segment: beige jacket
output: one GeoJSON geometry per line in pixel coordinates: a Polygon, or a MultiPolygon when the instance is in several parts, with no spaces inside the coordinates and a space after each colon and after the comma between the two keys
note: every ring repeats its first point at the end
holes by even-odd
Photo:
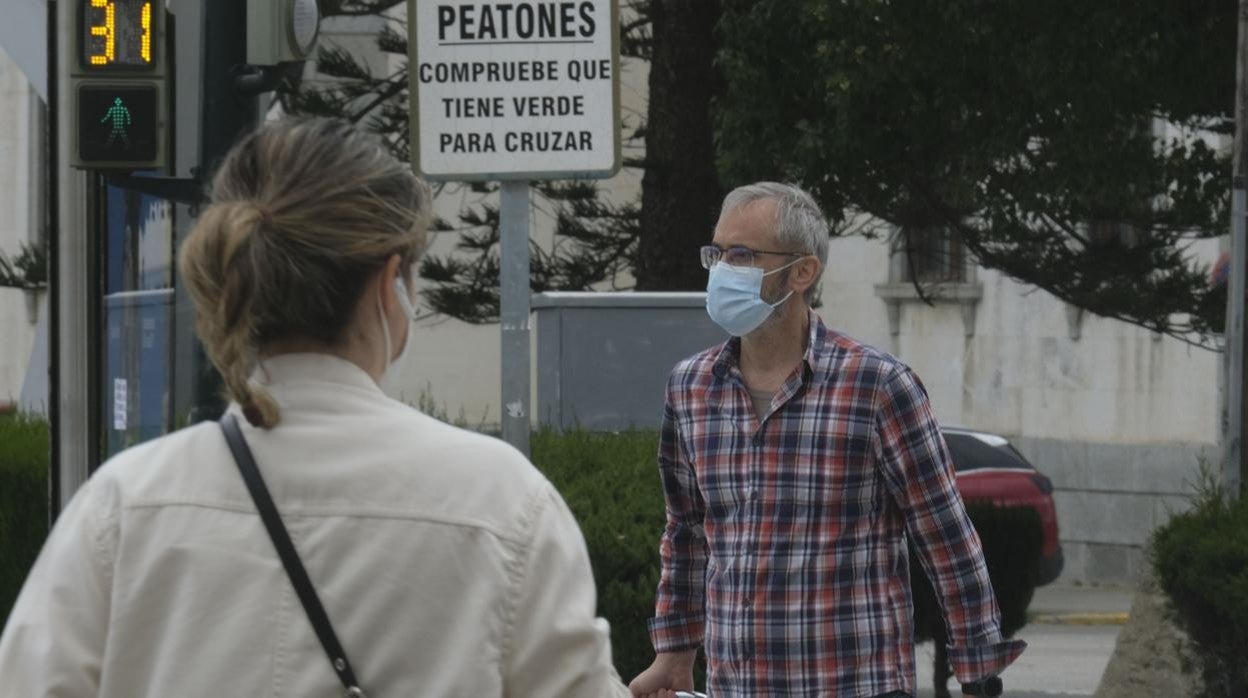
{"type": "MultiPolygon", "coordinates": [[[[607,623],[595,617],[595,590],[583,536],[561,497],[525,458],[503,442],[448,426],[387,398],[366,374],[350,363],[324,355],[296,355],[266,361],[264,370],[283,411],[281,424],[271,432],[243,429],[300,555],[369,698],[424,696],[628,696],[611,663],[607,623]]],[[[295,594],[215,423],[204,423],[155,440],[117,455],[96,473],[62,514],[31,573],[0,638],[0,696],[100,696],[109,698],[225,696],[331,697],[343,692],[295,594]]]]}

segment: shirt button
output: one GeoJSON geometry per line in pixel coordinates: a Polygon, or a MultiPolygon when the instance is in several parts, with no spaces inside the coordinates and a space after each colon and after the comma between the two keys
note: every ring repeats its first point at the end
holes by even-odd
{"type": "Polygon", "coordinates": [[[753,445],[757,446],[761,446],[763,442],[763,436],[760,432],[760,434],[756,434],[753,438],[753,445]]]}
{"type": "Polygon", "coordinates": [[[752,501],[757,501],[759,497],[758,489],[754,489],[749,492],[749,499],[752,501]]]}

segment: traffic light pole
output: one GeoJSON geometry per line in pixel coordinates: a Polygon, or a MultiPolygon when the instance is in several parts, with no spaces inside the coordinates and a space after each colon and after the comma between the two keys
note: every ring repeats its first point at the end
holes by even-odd
{"type": "Polygon", "coordinates": [[[54,481],[57,498],[52,504],[53,511],[61,511],[87,478],[93,464],[91,415],[92,375],[91,306],[95,299],[92,293],[92,237],[98,233],[91,225],[89,210],[92,200],[89,174],[71,167],[73,121],[66,106],[74,104],[70,71],[76,48],[75,24],[78,2],[59,0],[56,4],[55,60],[56,112],[49,115],[55,124],[57,148],[54,176],[56,183],[56,228],[51,234],[57,238],[54,281],[55,325],[49,328],[56,337],[51,343],[56,349],[52,369],[55,374],[51,383],[57,388],[49,397],[53,404],[53,437],[55,441],[54,481]]]}
{"type": "Polygon", "coordinates": [[[1239,11],[1237,64],[1237,91],[1235,105],[1236,132],[1233,151],[1231,268],[1228,293],[1227,332],[1228,369],[1227,374],[1227,430],[1225,441],[1224,481],[1231,496],[1238,496],[1248,479],[1248,456],[1245,452],[1245,393],[1248,389],[1248,373],[1245,369],[1245,298],[1248,267],[1248,174],[1245,170],[1248,165],[1248,0],[1240,0],[1239,11]]]}

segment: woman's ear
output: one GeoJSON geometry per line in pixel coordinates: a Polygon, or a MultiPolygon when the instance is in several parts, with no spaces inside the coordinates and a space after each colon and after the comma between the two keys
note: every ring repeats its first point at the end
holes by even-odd
{"type": "Polygon", "coordinates": [[[401,257],[397,254],[392,254],[379,273],[377,293],[379,292],[383,309],[387,316],[393,313],[398,302],[394,292],[401,262],[401,257]]]}

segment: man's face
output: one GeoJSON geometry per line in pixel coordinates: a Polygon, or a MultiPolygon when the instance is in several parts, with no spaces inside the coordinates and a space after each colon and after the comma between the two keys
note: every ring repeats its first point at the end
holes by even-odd
{"type": "MultiPolygon", "coordinates": [[[[717,224],[712,242],[722,249],[739,246],[755,250],[764,250],[784,252],[792,251],[779,246],[775,236],[776,204],[773,200],[764,199],[732,210],[722,217],[717,224]]],[[[770,304],[777,304],[788,293],[792,267],[779,272],[765,276],[760,294],[761,299],[770,304]]],[[[771,272],[793,262],[793,257],[770,254],[756,254],[752,265],[763,269],[764,273],[771,272]]],[[[769,324],[786,314],[789,303],[778,307],[768,319],[769,324]]]]}

